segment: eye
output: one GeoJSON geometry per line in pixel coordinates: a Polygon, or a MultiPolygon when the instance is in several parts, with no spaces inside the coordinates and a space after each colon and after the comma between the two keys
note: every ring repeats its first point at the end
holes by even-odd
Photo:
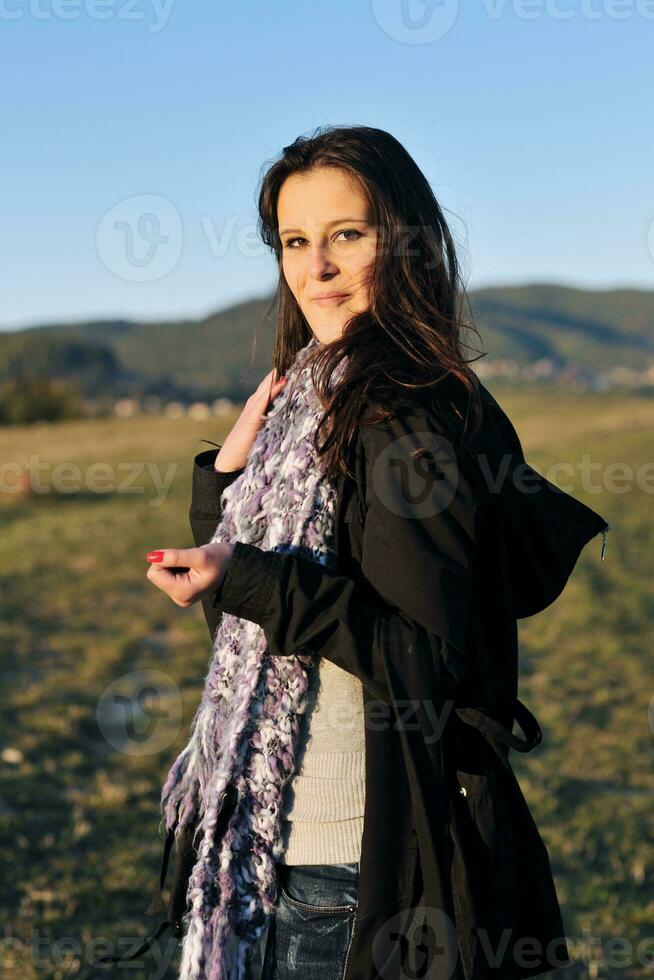
{"type": "MultiPolygon", "coordinates": [[[[363,235],[357,229],[345,229],[337,233],[336,237],[343,235],[352,235],[357,236],[353,239],[349,238],[348,241],[355,241],[363,235]]],[[[284,246],[286,248],[297,248],[294,244],[296,242],[306,242],[306,239],[298,236],[287,240],[284,246]]]]}
{"type": "Polygon", "coordinates": [[[347,239],[350,241],[355,241],[362,236],[360,232],[356,229],[345,229],[340,232],[336,234],[340,235],[343,234],[347,235],[349,234],[353,234],[358,237],[354,239],[347,239]]]}

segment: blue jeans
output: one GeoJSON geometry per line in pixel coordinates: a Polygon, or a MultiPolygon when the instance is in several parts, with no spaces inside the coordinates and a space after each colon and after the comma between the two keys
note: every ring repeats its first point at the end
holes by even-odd
{"type": "Polygon", "coordinates": [[[326,865],[288,865],[278,862],[279,890],[277,906],[268,928],[254,948],[250,968],[251,980],[343,980],[350,944],[357,899],[359,867],[357,863],[326,865]]]}

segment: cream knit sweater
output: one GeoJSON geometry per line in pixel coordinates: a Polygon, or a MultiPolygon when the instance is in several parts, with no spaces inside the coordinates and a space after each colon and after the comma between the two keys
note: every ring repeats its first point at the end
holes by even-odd
{"type": "Polygon", "coordinates": [[[302,719],[302,737],[297,769],[284,788],[281,828],[285,851],[280,860],[287,864],[332,864],[358,862],[360,857],[365,797],[365,736],[362,686],[358,678],[322,657],[316,669],[310,672],[309,702],[302,719]]]}

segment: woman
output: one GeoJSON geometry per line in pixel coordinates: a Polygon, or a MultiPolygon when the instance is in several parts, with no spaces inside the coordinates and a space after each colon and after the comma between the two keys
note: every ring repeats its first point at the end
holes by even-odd
{"type": "Polygon", "coordinates": [[[286,147],[264,178],[259,200],[261,236],[274,251],[279,267],[279,306],[273,369],[254,392],[222,447],[196,456],[191,521],[197,548],[153,551],[147,578],[182,607],[201,600],[215,649],[190,744],[173,766],[163,793],[168,834],[162,881],[170,845],[176,839],[178,858],[167,924],[186,932],[180,977],[222,977],[262,976],[360,980],[402,977],[522,978],[568,963],[568,951],[548,858],[507,758],[510,746],[526,752],[541,741],[537,721],[517,699],[517,619],[541,611],[560,594],[585,543],[610,527],[600,515],[550,484],[526,464],[515,429],[463,356],[463,290],[451,235],[426,179],[401,144],[382,130],[354,126],[323,129],[286,147]],[[334,685],[320,690],[351,699],[351,741],[339,739],[338,725],[322,728],[316,752],[306,724],[314,677],[328,669],[334,685]],[[308,779],[300,763],[303,749],[312,761],[308,779]],[[511,734],[517,718],[526,738],[511,734]]]}

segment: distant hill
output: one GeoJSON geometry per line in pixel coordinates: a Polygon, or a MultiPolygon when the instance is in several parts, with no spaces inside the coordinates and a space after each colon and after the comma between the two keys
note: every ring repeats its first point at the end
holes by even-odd
{"type": "Polygon", "coordinates": [[[254,367],[248,371],[255,329],[260,328],[271,300],[254,300],[233,306],[203,319],[160,322],[113,320],[39,326],[0,334],[0,381],[19,372],[77,381],[86,396],[109,395],[115,397],[155,394],[163,398],[204,398],[227,397],[238,400],[251,394],[253,379],[267,372],[272,350],[273,320],[261,328],[254,367]],[[81,365],[97,366],[92,378],[88,369],[81,370],[81,365]]]}
{"type": "MultiPolygon", "coordinates": [[[[223,397],[242,400],[269,369],[274,329],[275,309],[263,323],[273,298],[240,303],[202,319],[167,322],[106,321],[47,325],[0,333],[0,382],[17,377],[47,377],[75,381],[86,396],[137,397],[153,394],[165,398],[197,399],[223,397]],[[249,368],[254,333],[258,336],[256,356],[249,368]]],[[[654,292],[642,290],[583,290],[548,284],[488,288],[469,292],[471,305],[487,356],[479,364],[508,358],[522,366],[547,358],[559,369],[571,364],[597,373],[620,366],[637,371],[654,365],[654,292]]],[[[475,347],[479,343],[473,333],[470,341],[475,347]]]]}
{"type": "Polygon", "coordinates": [[[598,371],[608,370],[618,364],[638,371],[654,363],[654,291],[638,290],[618,290],[594,291],[544,284],[521,287],[501,287],[478,290],[470,294],[471,303],[489,358],[510,358],[521,364],[541,358],[550,358],[560,365],[573,362],[598,371]]]}

